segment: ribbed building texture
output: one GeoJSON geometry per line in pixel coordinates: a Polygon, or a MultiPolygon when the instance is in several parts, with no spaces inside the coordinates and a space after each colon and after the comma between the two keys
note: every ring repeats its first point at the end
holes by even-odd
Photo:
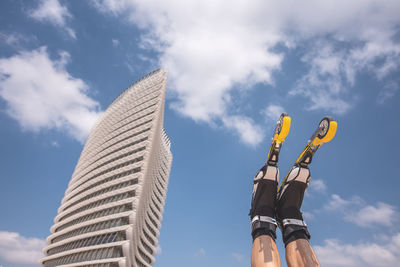
{"type": "Polygon", "coordinates": [[[48,245],[43,250],[46,256],[39,261],[44,267],[62,266],[89,266],[94,267],[151,266],[154,262],[169,178],[172,156],[170,149],[170,141],[163,128],[163,119],[167,73],[160,69],[149,74],[133,84],[119,95],[111,104],[93,128],[84,147],[52,226],[50,235],[47,239],[48,245]]]}

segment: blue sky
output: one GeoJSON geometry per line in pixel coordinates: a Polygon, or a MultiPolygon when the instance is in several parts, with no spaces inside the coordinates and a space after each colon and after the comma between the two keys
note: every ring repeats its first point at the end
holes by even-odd
{"type": "MultiPolygon", "coordinates": [[[[282,179],[323,116],[331,114],[338,122],[338,132],[333,141],[321,147],[313,161],[311,168],[312,180],[304,201],[303,209],[312,237],[311,241],[323,266],[393,266],[400,260],[399,167],[398,161],[400,122],[399,90],[400,82],[400,1],[377,1],[278,1],[171,1],[119,1],[19,1],[3,0],[0,4],[0,267],[35,266],[87,135],[94,122],[121,91],[143,75],[161,66],[169,71],[165,117],[165,127],[172,141],[173,162],[160,239],[160,247],[155,266],[250,266],[251,240],[248,214],[253,177],[265,160],[275,122],[283,110],[292,116],[292,127],[280,155],[280,168],[282,179]]],[[[284,252],[280,236],[277,242],[283,260],[284,252]]]]}

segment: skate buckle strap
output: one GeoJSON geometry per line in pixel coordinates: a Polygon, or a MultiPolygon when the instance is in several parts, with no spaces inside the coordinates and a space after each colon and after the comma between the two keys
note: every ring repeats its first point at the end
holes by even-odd
{"type": "Polygon", "coordinates": [[[256,217],[255,215],[251,221],[252,226],[254,223],[259,221],[261,222],[265,222],[270,223],[276,226],[277,226],[277,223],[275,219],[271,217],[267,216],[262,216],[256,215],[256,217]]]}
{"type": "Polygon", "coordinates": [[[267,216],[265,216],[255,215],[251,221],[251,225],[253,241],[257,237],[261,234],[267,234],[271,236],[275,241],[276,238],[276,233],[277,223],[275,219],[271,217],[267,216]]]}
{"type": "Polygon", "coordinates": [[[283,219],[279,226],[281,227],[283,239],[285,246],[292,241],[293,241],[300,238],[304,238],[310,240],[311,236],[308,230],[307,224],[303,220],[295,219],[283,219]]]}
{"type": "Polygon", "coordinates": [[[303,226],[307,227],[307,225],[305,221],[297,219],[284,219],[283,221],[282,219],[282,223],[284,227],[287,225],[296,225],[303,226]]]}

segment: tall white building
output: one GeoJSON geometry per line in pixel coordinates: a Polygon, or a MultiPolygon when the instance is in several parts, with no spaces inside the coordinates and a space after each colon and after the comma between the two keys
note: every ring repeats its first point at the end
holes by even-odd
{"type": "Polygon", "coordinates": [[[86,142],[51,229],[51,234],[47,239],[48,245],[43,250],[46,256],[39,263],[46,267],[61,266],[121,267],[126,266],[151,266],[154,262],[169,178],[172,156],[170,149],[170,141],[163,128],[163,120],[167,72],[159,68],[133,84],[119,95],[111,104],[93,128],[86,142]]]}

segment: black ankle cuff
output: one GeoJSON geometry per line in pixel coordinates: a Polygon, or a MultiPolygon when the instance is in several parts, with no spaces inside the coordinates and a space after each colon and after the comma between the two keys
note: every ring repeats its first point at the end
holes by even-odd
{"type": "Polygon", "coordinates": [[[276,235],[275,231],[265,228],[261,228],[254,230],[252,233],[253,242],[258,237],[263,235],[267,235],[270,236],[275,242],[276,236],[276,235]]]}
{"type": "Polygon", "coordinates": [[[291,233],[286,237],[285,236],[283,242],[284,240],[285,247],[291,242],[300,239],[304,239],[309,240],[310,238],[310,237],[309,233],[304,230],[299,230],[291,233]]]}
{"type": "Polygon", "coordinates": [[[267,235],[271,236],[275,241],[276,237],[276,232],[277,224],[275,219],[270,217],[264,216],[255,216],[252,220],[251,224],[253,241],[255,240],[255,238],[261,235],[267,235]]]}

